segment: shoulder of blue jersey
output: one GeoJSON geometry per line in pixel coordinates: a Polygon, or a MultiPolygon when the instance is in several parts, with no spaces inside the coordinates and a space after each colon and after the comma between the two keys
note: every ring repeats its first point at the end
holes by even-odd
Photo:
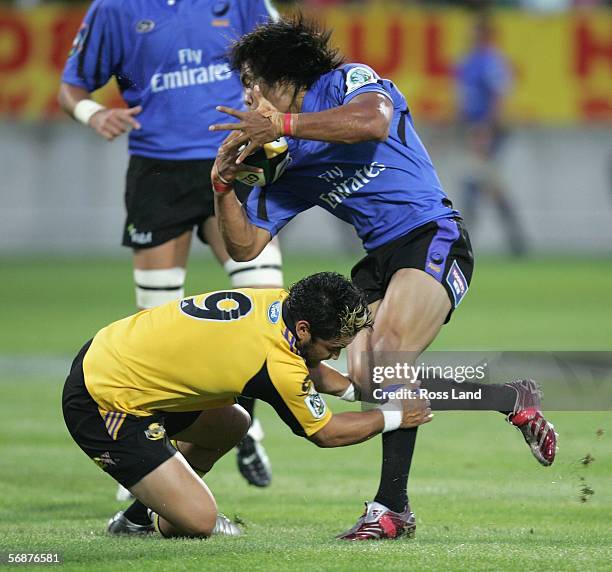
{"type": "Polygon", "coordinates": [[[350,67],[345,68],[345,75],[346,93],[347,95],[365,85],[372,84],[376,84],[380,78],[370,67],[363,65],[355,65],[350,67]]]}

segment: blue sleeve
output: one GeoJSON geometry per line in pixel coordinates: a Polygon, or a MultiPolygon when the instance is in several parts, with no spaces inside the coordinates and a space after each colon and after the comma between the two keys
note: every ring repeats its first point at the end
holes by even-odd
{"type": "Polygon", "coordinates": [[[368,92],[374,92],[383,94],[392,100],[392,96],[385,88],[383,81],[374,70],[365,64],[351,63],[340,67],[334,74],[332,80],[331,91],[337,105],[342,105],[347,103],[360,94],[368,92]]]}
{"type": "Polygon", "coordinates": [[[75,38],[62,75],[62,80],[66,83],[80,87],[92,92],[105,85],[114,74],[121,59],[119,17],[115,16],[105,0],[96,0],[90,7],[75,38]]]}
{"type": "Polygon", "coordinates": [[[251,223],[270,232],[273,237],[293,218],[298,214],[311,208],[312,204],[282,189],[277,182],[271,186],[254,188],[249,195],[244,207],[248,218],[251,223]]]}
{"type": "Polygon", "coordinates": [[[279,17],[278,12],[272,4],[271,0],[242,0],[242,14],[243,28],[242,33],[245,34],[251,32],[257,25],[265,23],[271,20],[277,21],[279,17]]]}

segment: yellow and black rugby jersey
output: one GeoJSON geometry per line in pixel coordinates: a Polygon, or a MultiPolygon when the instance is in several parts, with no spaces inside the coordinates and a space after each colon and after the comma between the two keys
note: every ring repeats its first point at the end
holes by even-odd
{"type": "Polygon", "coordinates": [[[98,404],[103,417],[114,412],[145,416],[157,411],[195,411],[214,408],[233,403],[235,395],[243,394],[269,402],[296,434],[309,436],[325,426],[331,417],[331,413],[309,379],[307,366],[295,347],[296,339],[291,318],[284,303],[288,293],[281,289],[239,289],[208,293],[171,302],[136,314],[111,324],[98,332],[84,358],[83,367],[87,390],[98,404]]]}

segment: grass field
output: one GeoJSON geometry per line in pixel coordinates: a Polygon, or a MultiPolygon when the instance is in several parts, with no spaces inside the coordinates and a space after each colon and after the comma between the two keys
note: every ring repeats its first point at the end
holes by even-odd
{"type": "MultiPolygon", "coordinates": [[[[274,484],[264,491],[247,487],[238,475],[231,455],[222,460],[206,479],[225,514],[242,518],[248,534],[240,538],[214,538],[209,541],[109,538],[104,535],[104,521],[122,505],[114,501],[114,482],[97,469],[69,438],[61,419],[60,396],[67,360],[97,328],[132,311],[132,290],[129,259],[0,260],[0,414],[2,433],[0,440],[0,551],[50,551],[63,553],[65,570],[501,570],[523,568],[546,570],[609,570],[612,559],[612,413],[554,413],[550,416],[561,434],[559,457],[552,468],[541,468],[531,456],[520,436],[495,413],[438,413],[433,423],[420,431],[409,489],[418,524],[416,539],[383,543],[348,545],[333,540],[333,535],[352,524],[376,489],[379,464],[379,439],[346,449],[320,450],[291,434],[265,404],[258,407],[267,435],[266,444],[274,465],[274,484]],[[584,486],[595,492],[584,503],[579,500],[584,486]],[[586,466],[579,461],[589,453],[596,461],[586,466]]],[[[469,296],[435,343],[438,349],[612,349],[611,260],[530,260],[518,262],[490,259],[480,262],[469,296]]],[[[225,276],[209,259],[197,258],[192,263],[187,288],[190,293],[225,287],[225,276]]],[[[287,282],[321,269],[348,270],[351,261],[287,258],[287,282]]],[[[332,410],[344,408],[330,399],[332,410]]]]}

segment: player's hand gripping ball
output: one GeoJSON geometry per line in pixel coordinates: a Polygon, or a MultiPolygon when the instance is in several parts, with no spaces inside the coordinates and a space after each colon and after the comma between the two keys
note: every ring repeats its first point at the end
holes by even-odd
{"type": "Polygon", "coordinates": [[[282,137],[265,145],[247,157],[242,164],[262,169],[262,172],[254,172],[243,170],[236,172],[236,180],[237,180],[249,186],[264,186],[272,183],[279,179],[287,167],[291,160],[286,140],[282,137]]]}

